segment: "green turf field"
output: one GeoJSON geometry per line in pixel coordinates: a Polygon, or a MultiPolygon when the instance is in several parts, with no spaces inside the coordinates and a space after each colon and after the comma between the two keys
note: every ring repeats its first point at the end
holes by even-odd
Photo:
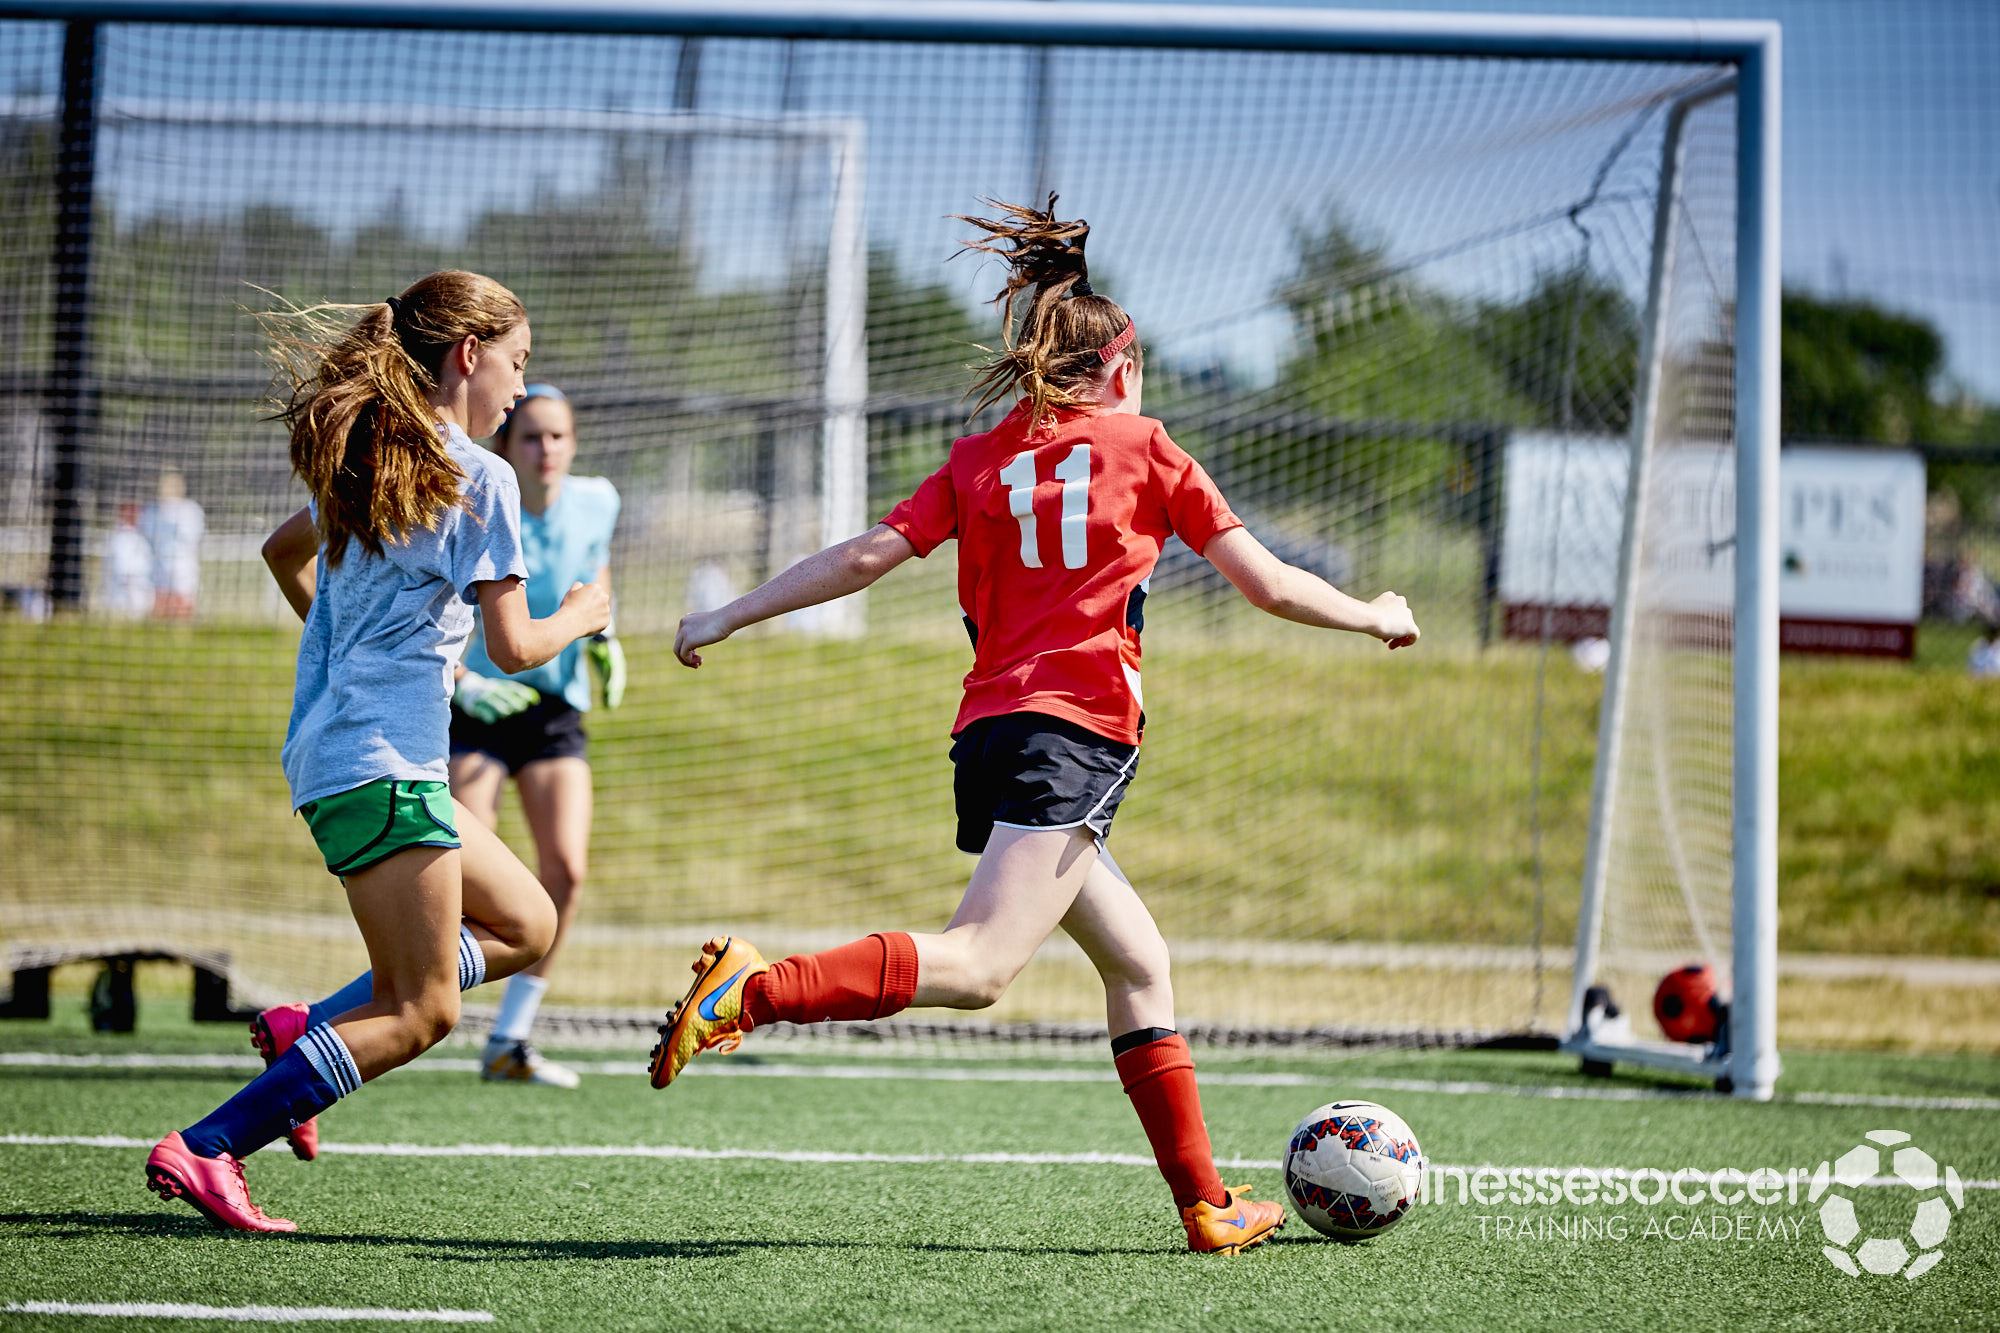
{"type": "MultiPolygon", "coordinates": [[[[576,1052],[587,1074],[578,1093],[482,1085],[466,1066],[474,1048],[452,1044],[369,1087],[322,1120],[329,1152],[307,1165],[274,1148],[253,1159],[248,1177],[261,1204],[301,1225],[289,1238],[228,1235],[142,1188],[143,1144],[206,1113],[245,1073],[184,1065],[191,1054],[248,1054],[234,1030],[190,1028],[149,1004],[138,1037],[92,1036],[69,1001],[54,1021],[0,1026],[0,1305],[38,1301],[485,1311],[500,1328],[1486,1328],[2000,1328],[2000,1059],[1793,1054],[1779,1104],[1749,1105],[1639,1079],[1583,1080],[1558,1056],[1487,1053],[1334,1052],[1279,1058],[1200,1052],[1211,1133],[1227,1179],[1276,1194],[1283,1141],[1302,1113],[1335,1096],[1378,1099],[1409,1119],[1435,1164],[1811,1169],[1880,1129],[1901,1130],[1971,1183],[1933,1269],[1918,1279],[1842,1275],[1824,1257],[1816,1209],[1802,1200],[1768,1207],[1426,1204],[1392,1233],[1359,1247],[1322,1241],[1295,1218],[1276,1242],[1238,1259],[1188,1256],[1137,1123],[1096,1050],[984,1058],[794,1042],[704,1060],[681,1086],[655,1094],[636,1073],[644,1049],[576,1052]],[[29,1067],[21,1053],[155,1056],[165,1067],[29,1067]],[[384,1145],[467,1146],[462,1155],[388,1155],[384,1145]],[[20,1136],[109,1137],[112,1146],[18,1142],[20,1136]]],[[[1906,1228],[1915,1198],[1900,1187],[1856,1190],[1863,1236],[1906,1228]]],[[[0,1314],[10,1328],[198,1328],[206,1322],[0,1314]]]]}

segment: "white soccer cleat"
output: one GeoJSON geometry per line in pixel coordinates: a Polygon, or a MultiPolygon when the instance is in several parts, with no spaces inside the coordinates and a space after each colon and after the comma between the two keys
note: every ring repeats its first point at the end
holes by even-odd
{"type": "Polygon", "coordinates": [[[484,1081],[523,1083],[569,1089],[577,1088],[581,1079],[573,1070],[547,1059],[535,1048],[524,1040],[512,1041],[488,1041],[483,1054],[481,1076],[484,1081]]]}

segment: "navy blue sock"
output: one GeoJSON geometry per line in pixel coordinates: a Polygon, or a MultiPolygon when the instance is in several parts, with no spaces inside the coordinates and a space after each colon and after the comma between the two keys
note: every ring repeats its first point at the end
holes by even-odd
{"type": "Polygon", "coordinates": [[[362,974],[325,999],[309,1006],[308,1027],[314,1026],[334,1020],[344,1013],[370,1001],[373,997],[372,970],[362,974]]]}
{"type": "Polygon", "coordinates": [[[320,1113],[360,1086],[360,1076],[349,1052],[333,1028],[323,1024],[310,1029],[292,1048],[214,1112],[182,1133],[183,1140],[195,1154],[210,1158],[226,1152],[239,1160],[274,1141],[290,1129],[320,1113]]]}

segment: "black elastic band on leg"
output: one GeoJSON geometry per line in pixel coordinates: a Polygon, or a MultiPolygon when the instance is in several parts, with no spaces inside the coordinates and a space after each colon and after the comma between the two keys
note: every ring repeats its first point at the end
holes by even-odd
{"type": "Polygon", "coordinates": [[[1176,1030],[1167,1028],[1151,1027],[1133,1031],[1111,1039],[1111,1050],[1115,1058],[1140,1047],[1177,1035],[1176,1030]]]}

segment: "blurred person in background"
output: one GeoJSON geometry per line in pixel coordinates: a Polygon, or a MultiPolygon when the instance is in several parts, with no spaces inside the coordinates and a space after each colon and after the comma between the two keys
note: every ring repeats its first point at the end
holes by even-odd
{"type": "Polygon", "coordinates": [[[147,616],[154,606],[153,554],[151,546],[139,528],[139,505],[128,503],[120,506],[118,522],[108,538],[101,568],[101,597],[105,610],[117,619],[138,619],[147,616]]]}
{"type": "MultiPolygon", "coordinates": [[[[483,1079],[575,1088],[576,1073],[543,1057],[528,1041],[555,957],[576,915],[587,867],[594,801],[583,716],[593,705],[592,674],[599,678],[607,710],[621,703],[626,682],[622,648],[608,631],[570,645],[550,662],[509,676],[493,665],[476,635],[459,671],[452,707],[450,781],[454,796],[487,827],[497,829],[501,796],[509,778],[514,779],[537,851],[539,879],[557,908],[556,942],[538,963],[510,978],[482,1060],[483,1079]]],[[[553,384],[530,384],[493,439],[495,452],[512,466],[520,487],[523,554],[529,571],[527,589],[530,611],[545,616],[572,583],[599,583],[609,592],[608,548],[620,509],[620,495],[607,478],[570,475],[577,445],[572,405],[553,384]]]]}
{"type": "Polygon", "coordinates": [[[1985,678],[2000,678],[2000,628],[1989,625],[1973,645],[1969,654],[1969,670],[1974,677],[1985,678]]]}
{"type": "Polygon", "coordinates": [[[168,619],[190,619],[194,616],[200,581],[200,547],[205,531],[205,516],[201,504],[187,497],[184,478],[176,469],[163,469],[158,481],[158,499],[146,506],[138,521],[138,531],[150,547],[152,564],[153,616],[168,619]]]}
{"type": "Polygon", "coordinates": [[[1954,567],[1952,575],[1950,612],[1953,619],[1961,623],[1974,620],[1982,621],[1989,627],[2000,626],[2000,593],[1979,563],[1970,556],[1960,556],[1954,567]]]}

